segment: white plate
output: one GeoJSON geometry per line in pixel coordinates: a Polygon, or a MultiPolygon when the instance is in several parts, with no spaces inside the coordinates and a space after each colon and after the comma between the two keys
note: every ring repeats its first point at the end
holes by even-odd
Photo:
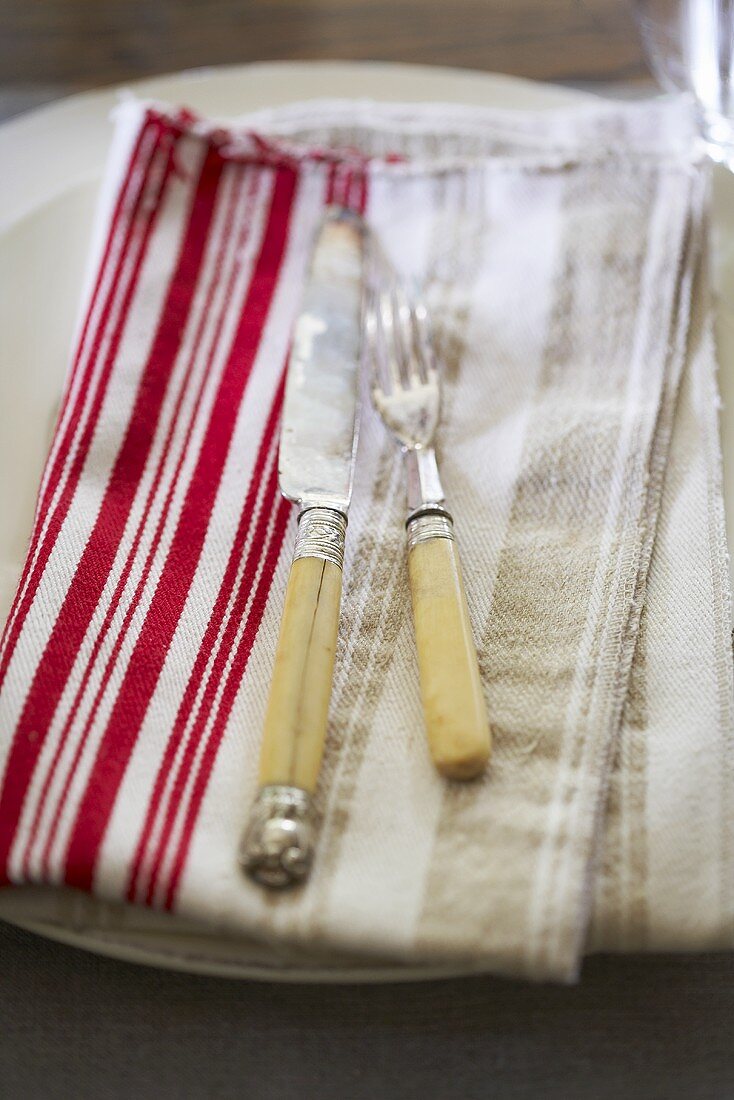
{"type": "MultiPolygon", "coordinates": [[[[0,128],[0,163],[13,168],[0,176],[0,330],[3,334],[0,387],[0,623],[5,618],[23,560],[39,478],[63,380],[76,313],[95,200],[110,136],[108,116],[119,92],[113,89],[73,97],[14,120],[0,128]]],[[[209,116],[232,117],[267,106],[320,97],[361,97],[397,101],[445,101],[477,105],[540,109],[572,104],[584,98],[582,93],[497,75],[427,67],[361,63],[269,63],[179,74],[137,84],[136,94],[185,104],[209,116]]],[[[24,889],[0,891],[0,916],[37,932],[113,956],[155,965],[230,976],[278,980],[381,980],[432,977],[437,971],[343,967],[323,959],[306,968],[266,962],[254,943],[207,934],[161,914],[112,906],[63,891],[24,889]]],[[[716,179],[716,279],[723,302],[734,302],[734,179],[723,173],[716,179]]],[[[717,322],[721,364],[734,364],[734,319],[730,310],[720,307],[717,322]]],[[[734,431],[725,420],[725,474],[734,468],[734,431]]],[[[723,369],[721,383],[725,400],[734,389],[734,370],[723,369]]],[[[734,500],[727,509],[729,524],[734,518],[734,500]]]]}

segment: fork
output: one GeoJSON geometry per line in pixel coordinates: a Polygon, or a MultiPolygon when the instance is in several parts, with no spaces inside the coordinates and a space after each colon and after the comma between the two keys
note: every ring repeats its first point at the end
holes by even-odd
{"type": "Polygon", "coordinates": [[[491,740],[453,524],[440,481],[434,444],[440,411],[440,379],[429,336],[426,306],[415,296],[409,296],[375,236],[369,236],[369,267],[363,317],[372,403],[404,454],[407,477],[407,517],[408,565],[418,661],[421,696],[431,757],[440,773],[454,779],[471,779],[483,770],[490,756],[491,740]]]}

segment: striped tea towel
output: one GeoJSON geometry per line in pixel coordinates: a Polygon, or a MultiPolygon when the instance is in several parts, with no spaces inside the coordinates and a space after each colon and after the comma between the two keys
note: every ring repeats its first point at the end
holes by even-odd
{"type": "Polygon", "coordinates": [[[128,102],[119,112],[80,332],[38,503],[28,555],[5,631],[0,664],[0,867],[5,883],[59,884],[159,909],[261,942],[274,954],[460,965],[534,977],[571,978],[586,947],[700,949],[731,946],[734,910],[731,620],[705,250],[705,182],[686,108],[674,102],[526,114],[473,109],[322,102],[262,113],[229,130],[159,106],[128,102]],[[455,514],[496,751],[487,778],[469,785],[446,783],[432,770],[424,740],[405,565],[403,472],[380,425],[366,412],[348,540],[342,625],[326,757],[317,799],[321,823],[318,858],[308,887],[276,898],[241,877],[234,853],[254,793],[261,728],[295,526],[295,511],[278,495],[276,462],[284,367],[313,229],[329,200],[364,210],[402,273],[424,284],[447,388],[440,439],[446,486],[455,514]]]}

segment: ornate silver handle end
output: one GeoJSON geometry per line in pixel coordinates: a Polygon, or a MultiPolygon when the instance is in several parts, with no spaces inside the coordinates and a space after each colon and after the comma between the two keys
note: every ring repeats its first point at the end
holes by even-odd
{"type": "Polygon", "coordinates": [[[262,885],[274,888],[283,888],[296,885],[307,878],[313,859],[315,837],[312,796],[298,787],[282,785],[271,785],[260,788],[239,850],[239,862],[248,875],[262,885]]]}

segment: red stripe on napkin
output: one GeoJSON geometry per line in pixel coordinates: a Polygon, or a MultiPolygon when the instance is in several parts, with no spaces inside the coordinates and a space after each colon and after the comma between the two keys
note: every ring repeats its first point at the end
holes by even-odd
{"type": "MultiPolygon", "coordinates": [[[[39,581],[66,514],[87,454],[95,416],[103,399],[116,349],[130,302],[130,292],[146,250],[169,175],[167,171],[160,174],[154,171],[161,159],[164,131],[159,122],[148,116],[141,129],[119,192],[100,267],[72,366],[60,415],[60,427],[44,477],[37,507],[33,534],[17,593],[6,624],[0,655],[0,689],[39,581]],[[101,375],[94,388],[94,401],[81,438],[76,438],[86,405],[83,399],[71,400],[75,382],[80,372],[82,392],[86,395],[92,385],[99,354],[102,335],[106,332],[113,305],[118,301],[123,269],[131,257],[136,245],[137,257],[123,300],[119,323],[116,327],[101,375]],[[86,346],[104,282],[108,284],[108,291],[94,330],[91,350],[86,346]],[[71,461],[62,496],[53,503],[65,470],[71,461]],[[110,255],[118,236],[122,236],[116,260],[110,255]],[[151,196],[151,183],[157,180],[159,188],[151,196]],[[144,206],[145,198],[153,201],[144,206]]],[[[163,160],[169,164],[167,152],[163,160]]]]}
{"type": "MultiPolygon", "coordinates": [[[[268,419],[247,495],[245,499],[224,575],[194,668],[185,688],[174,726],[161,763],[132,868],[127,894],[129,900],[135,900],[141,865],[151,839],[153,827],[160,810],[165,785],[174,775],[173,788],[160,838],[156,846],[153,868],[145,897],[149,902],[152,898],[159,867],[191,761],[197,749],[196,738],[208,714],[207,705],[211,706],[211,690],[216,687],[216,670],[212,667],[207,676],[203,697],[197,705],[197,696],[205,681],[205,674],[212,652],[216,652],[217,642],[230,602],[248,537],[254,536],[247,560],[251,559],[254,548],[262,546],[264,517],[265,526],[277,492],[270,478],[264,500],[258,510],[258,500],[268,460],[277,432],[282,403],[283,386],[281,381],[268,419]],[[192,713],[196,723],[188,736],[185,752],[178,765],[174,768],[192,713]]],[[[245,566],[242,579],[252,580],[245,566]]],[[[232,622],[234,607],[229,614],[232,622]]]]}
{"type": "Polygon", "coordinates": [[[171,876],[165,895],[164,904],[167,909],[172,909],[196,821],[241,677],[244,673],[268,597],[272,576],[282,545],[287,523],[291,510],[289,503],[280,497],[277,504],[271,532],[262,562],[262,568],[244,633],[234,656],[210,738],[206,743],[199,767],[196,772],[192,794],[175,854],[171,876]]]}
{"type": "MultiPolygon", "coordinates": [[[[174,856],[170,878],[163,902],[168,910],[175,908],[175,900],[199,811],[209,782],[219,746],[227,725],[238,687],[244,673],[268,598],[272,576],[281,548],[291,507],[278,493],[274,466],[267,498],[272,501],[270,508],[270,534],[266,538],[260,561],[256,566],[254,573],[243,577],[237,600],[237,607],[244,609],[247,595],[260,567],[260,572],[243,632],[231,662],[210,736],[204,746],[196,772],[190,801],[174,856]]],[[[364,166],[359,170],[352,169],[347,184],[344,205],[351,205],[360,215],[365,213],[367,201],[367,173],[364,166]]],[[[149,905],[155,900],[152,889],[145,898],[149,905]]],[[[330,201],[335,201],[333,194],[330,201]]]]}
{"type": "MultiPolygon", "coordinates": [[[[95,641],[90,660],[84,673],[60,737],[56,752],[43,789],[24,857],[24,872],[30,874],[29,858],[40,814],[69,730],[74,721],[94,664],[105,641],[124,591],[157,492],[162,482],[164,466],[170,451],[176,424],[182,413],[182,407],[202,340],[205,324],[212,308],[212,301],[217,284],[214,276],[207,287],[205,307],[201,315],[165,440],[147,496],[141,520],[100,631],[95,641]]],[[[185,443],[166,491],[166,495],[135,591],[128,605],[123,623],[107,662],[78,746],[51,823],[42,855],[42,865],[45,873],[49,872],[49,856],[71,781],[105,690],[149,577],[179,480],[207,377],[206,373],[201,381],[187,429],[185,443]]],[[[235,204],[242,198],[241,191],[233,188],[220,236],[216,265],[221,266],[223,252],[227,237],[231,230],[235,204]]]]}
{"type": "Polygon", "coordinates": [[[286,156],[264,139],[262,156],[229,156],[233,136],[200,127],[193,119],[145,111],[119,183],[41,487],[29,552],[0,653],[0,718],[12,728],[0,792],[0,881],[64,882],[90,891],[102,875],[104,893],[173,908],[184,875],[201,808],[262,621],[293,508],[277,492],[277,449],[290,325],[296,316],[307,238],[325,202],[339,202],[363,209],[366,198],[365,174],[356,161],[286,156]],[[250,432],[241,478],[233,480],[233,442],[250,432]],[[141,775],[145,796],[125,777],[141,775]],[[104,846],[113,822],[114,855],[104,846]],[[221,535],[212,518],[227,517],[221,535]]]}
{"type": "MultiPolygon", "coordinates": [[[[150,444],[149,434],[160,409],[166,375],[175,346],[175,325],[179,315],[164,312],[157,349],[165,358],[150,357],[128,431],[121,449],[92,538],[83,549],[75,577],[35,673],[13,743],[0,794],[0,865],[6,861],[34,761],[43,745],[54,710],[104,584],[132,502],[132,490],[139,479],[150,444]]],[[[172,165],[167,155],[158,190],[149,199],[151,210],[144,215],[143,243],[134,262],[133,276],[125,293],[120,318],[115,328],[91,412],[73,463],[72,471],[54,514],[52,529],[42,548],[35,573],[42,574],[74,494],[98,418],[139,273],[172,165]]],[[[180,273],[189,271],[191,260],[182,250],[180,273]]],[[[180,293],[179,285],[174,278],[172,296],[180,293]]],[[[98,332],[93,349],[98,352],[101,336],[98,332]]],[[[191,238],[201,229],[199,216],[191,238]]],[[[20,615],[15,638],[24,624],[20,615]]],[[[35,589],[29,584],[29,604],[35,589]]],[[[134,209],[133,220],[139,209],[139,201],[134,209]]]]}
{"type": "Polygon", "coordinates": [[[278,173],[260,256],[239,328],[216,399],[202,449],[164,571],[124,679],[78,813],[67,854],[65,880],[71,885],[90,888],[100,842],[131,750],[184,605],[205,536],[214,498],[228,451],[236,415],[253,362],[275,287],[287,235],[289,216],[297,181],[292,171],[282,168],[278,173]]]}

